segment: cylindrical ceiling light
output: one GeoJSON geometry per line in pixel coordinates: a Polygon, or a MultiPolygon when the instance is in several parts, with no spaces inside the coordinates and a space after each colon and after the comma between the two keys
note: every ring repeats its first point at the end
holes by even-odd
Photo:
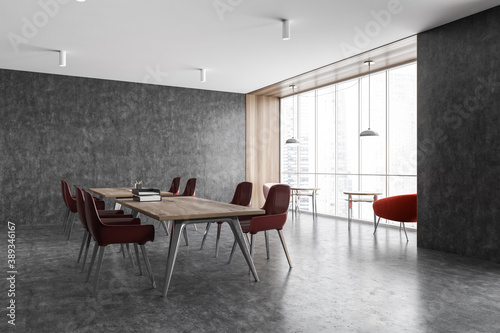
{"type": "Polygon", "coordinates": [[[202,82],[206,82],[206,69],[200,69],[200,81],[202,82]]]}
{"type": "Polygon", "coordinates": [[[62,50],[60,50],[59,53],[59,66],[64,67],[66,67],[66,51],[62,50]]]}
{"type": "Polygon", "coordinates": [[[290,38],[290,21],[286,19],[283,19],[282,22],[282,39],[285,40],[289,40],[290,38]]]}

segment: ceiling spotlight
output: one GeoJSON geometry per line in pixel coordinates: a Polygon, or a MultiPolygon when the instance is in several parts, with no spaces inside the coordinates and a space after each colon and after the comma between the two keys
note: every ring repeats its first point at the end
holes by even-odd
{"type": "Polygon", "coordinates": [[[282,39],[285,40],[289,40],[290,38],[290,21],[286,19],[283,19],[282,22],[282,39]]]}
{"type": "Polygon", "coordinates": [[[59,66],[64,67],[66,67],[66,51],[62,50],[60,50],[59,53],[59,66]]]}
{"type": "Polygon", "coordinates": [[[78,2],[85,2],[87,0],[75,0],[78,2]]]}
{"type": "Polygon", "coordinates": [[[200,69],[200,81],[202,82],[206,82],[206,69],[200,69]]]}

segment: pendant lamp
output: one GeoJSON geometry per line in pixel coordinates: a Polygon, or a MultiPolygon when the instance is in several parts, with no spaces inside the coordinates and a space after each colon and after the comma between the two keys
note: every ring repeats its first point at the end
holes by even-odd
{"type": "Polygon", "coordinates": [[[369,125],[368,123],[368,129],[363,131],[360,133],[360,137],[369,136],[378,136],[378,133],[370,129],[371,121],[371,112],[370,108],[371,104],[370,92],[371,88],[370,74],[370,66],[375,62],[371,60],[368,60],[363,63],[367,65],[368,65],[368,116],[369,125]]]}
{"type": "Polygon", "coordinates": [[[292,138],[290,138],[286,140],[286,144],[292,146],[296,146],[300,144],[300,142],[294,137],[295,131],[295,98],[294,93],[295,85],[290,85],[290,86],[292,89],[293,107],[293,112],[294,116],[293,123],[293,133],[292,138]]]}

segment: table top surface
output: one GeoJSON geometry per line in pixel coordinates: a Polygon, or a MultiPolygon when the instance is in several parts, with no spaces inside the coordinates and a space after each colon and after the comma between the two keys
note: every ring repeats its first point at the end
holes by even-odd
{"type": "Polygon", "coordinates": [[[318,187],[290,187],[291,190],[294,191],[304,190],[315,191],[320,190],[320,188],[318,187]]]}
{"type": "Polygon", "coordinates": [[[342,193],[349,195],[380,195],[383,193],[379,192],[375,192],[359,191],[345,191],[342,193]]]}
{"type": "Polygon", "coordinates": [[[220,202],[211,200],[194,197],[173,196],[161,199],[163,201],[149,202],[138,202],[131,199],[117,199],[115,202],[150,217],[160,221],[171,220],[180,220],[203,219],[223,217],[230,217],[248,215],[260,215],[266,212],[260,209],[220,202]]]}
{"type": "MultiPolygon", "coordinates": [[[[122,187],[120,188],[89,188],[89,192],[90,191],[105,198],[129,198],[133,197],[132,191],[133,187],[122,187]]],[[[160,193],[161,197],[172,196],[172,192],[161,191],[160,193]]]]}

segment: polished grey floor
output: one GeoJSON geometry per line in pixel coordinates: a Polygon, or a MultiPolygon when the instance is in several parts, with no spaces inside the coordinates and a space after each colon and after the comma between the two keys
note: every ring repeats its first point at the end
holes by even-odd
{"type": "MultiPolygon", "coordinates": [[[[376,236],[372,235],[373,225],[355,221],[349,233],[346,220],[321,217],[315,220],[306,213],[294,219],[290,215],[284,232],[294,267],[289,269],[276,232],[271,233],[271,259],[266,259],[263,235],[257,235],[255,262],[261,281],[254,283],[240,251],[229,266],[226,262],[233,242],[228,225],[224,225],[219,259],[214,257],[216,227],[212,227],[203,251],[199,250],[204,227],[200,224],[197,232],[189,226],[190,246],[181,245],[167,299],[161,297],[161,284],[164,272],[169,239],[161,228],[157,229],[156,241],[147,245],[158,288],[153,290],[146,276],[139,276],[129,261],[119,254],[117,245],[106,250],[97,298],[90,297],[90,285],[85,282],[76,260],[82,234],[80,225],[74,224],[77,230],[69,242],[64,240],[60,225],[17,227],[17,250],[18,274],[16,298],[16,327],[19,332],[500,332],[500,265],[449,254],[416,248],[416,232],[409,232],[409,244],[398,228],[380,227],[376,236]]],[[[2,279],[2,300],[7,289],[6,281],[2,279]]],[[[0,330],[7,326],[5,315],[0,330]]]]}

